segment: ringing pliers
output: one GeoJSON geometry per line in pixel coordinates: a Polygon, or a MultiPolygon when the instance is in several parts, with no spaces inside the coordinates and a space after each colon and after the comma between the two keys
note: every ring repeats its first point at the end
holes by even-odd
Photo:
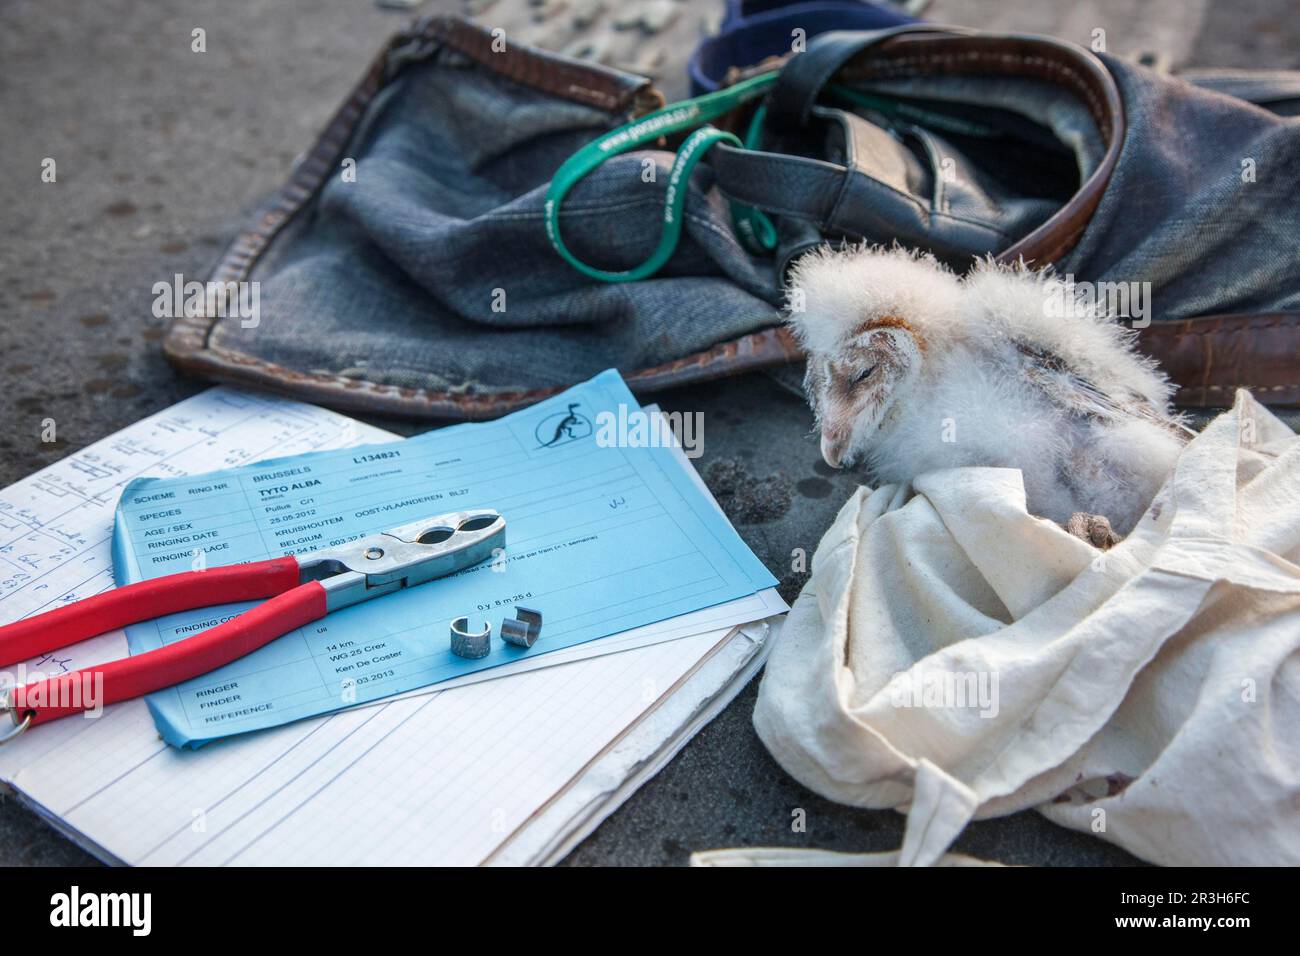
{"type": "Polygon", "coordinates": [[[15,725],[0,737],[0,743],[36,724],[142,695],[195,678],[246,655],[277,638],[341,608],[440,578],[484,561],[505,545],[505,518],[493,509],[476,509],[443,514],[318,551],[243,564],[179,573],[127,585],[0,628],[0,667],[16,663],[123,626],[186,610],[265,598],[269,600],[217,626],[152,651],[11,688],[0,699],[0,718],[6,710],[15,725]],[[101,687],[89,701],[84,691],[92,680],[101,687]]]}

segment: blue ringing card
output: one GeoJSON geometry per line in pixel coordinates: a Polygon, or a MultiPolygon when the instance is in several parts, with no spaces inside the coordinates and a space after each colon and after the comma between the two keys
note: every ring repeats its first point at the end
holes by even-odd
{"type": "MultiPolygon", "coordinates": [[[[556,396],[492,422],[456,425],[402,441],[308,454],[184,478],[140,479],[127,486],[118,505],[114,533],[114,569],[118,585],[206,566],[226,565],[322,549],[443,512],[482,507],[497,509],[508,521],[505,554],[457,574],[337,611],[205,676],[150,695],[147,702],[166,742],[192,748],[218,738],[278,725],[418,688],[520,659],[568,647],[753,594],[777,583],[701,490],[614,370],[556,396]],[[449,652],[449,623],[462,615],[493,625],[492,652],[481,660],[464,660],[449,652]],[[502,618],[512,616],[515,603],[538,609],[544,616],[543,638],[528,650],[494,639],[502,618]]],[[[242,612],[252,603],[182,612],[126,628],[130,652],[135,655],[185,638],[242,612]]]]}

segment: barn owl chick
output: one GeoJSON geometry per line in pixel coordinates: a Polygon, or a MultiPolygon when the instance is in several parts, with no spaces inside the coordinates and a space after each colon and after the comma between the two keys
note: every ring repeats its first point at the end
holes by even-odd
{"type": "Polygon", "coordinates": [[[929,255],[861,246],[842,251],[819,249],[798,260],[791,281],[790,322],[808,357],[805,387],[820,426],[822,455],[832,467],[863,464],[878,482],[906,482],[929,470],[968,466],[1010,467],[1022,471],[1028,510],[1104,548],[1131,530],[1169,473],[1190,432],[1169,410],[1171,386],[1149,361],[1135,353],[1129,333],[1095,308],[1050,309],[1049,302],[1064,303],[1065,284],[1049,274],[982,261],[962,280],[929,255]]]}

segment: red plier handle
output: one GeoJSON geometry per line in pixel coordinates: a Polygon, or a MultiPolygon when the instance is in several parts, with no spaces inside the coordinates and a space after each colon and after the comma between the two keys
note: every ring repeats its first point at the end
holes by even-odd
{"type": "Polygon", "coordinates": [[[0,702],[0,710],[12,716],[15,728],[0,734],[0,744],[31,725],[136,697],[200,676],[255,651],[276,638],[336,610],[450,575],[503,553],[506,519],[494,509],[470,509],[434,516],[317,551],[258,562],[176,574],[128,585],[0,628],[0,667],[19,662],[125,625],[186,610],[265,598],[269,600],[229,621],[182,640],[142,654],[15,687],[0,702]]]}
{"type": "Polygon", "coordinates": [[[127,585],[0,628],[0,666],[6,666],[133,623],[186,610],[265,598],[270,600],[202,633],[145,653],[37,681],[11,689],[8,703],[16,723],[24,727],[139,696],[191,679],[240,658],[288,632],[327,614],[326,590],[318,580],[300,583],[300,563],[294,555],[252,563],[180,573],[127,585]]]}

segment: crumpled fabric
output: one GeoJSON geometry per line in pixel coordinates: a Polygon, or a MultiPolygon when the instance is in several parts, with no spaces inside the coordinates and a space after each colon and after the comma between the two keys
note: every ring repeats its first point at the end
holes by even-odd
{"type": "MultiPolygon", "coordinates": [[[[1098,551],[1051,522],[1028,514],[1019,471],[972,467],[927,473],[907,487],[862,488],[848,501],[816,551],[810,580],[792,610],[766,669],[754,716],[756,731],[778,762],[805,786],[832,800],[861,807],[897,809],[908,817],[903,844],[895,854],[824,855],[863,865],[926,865],[959,862],[947,850],[969,821],[1034,808],[1059,824],[1095,834],[1148,861],[1168,865],[1294,865],[1300,862],[1300,444],[1295,434],[1245,392],[1190,443],[1134,531],[1109,552],[1098,551]]],[[[820,851],[735,850],[697,856],[696,863],[816,862],[820,851]]]]}

